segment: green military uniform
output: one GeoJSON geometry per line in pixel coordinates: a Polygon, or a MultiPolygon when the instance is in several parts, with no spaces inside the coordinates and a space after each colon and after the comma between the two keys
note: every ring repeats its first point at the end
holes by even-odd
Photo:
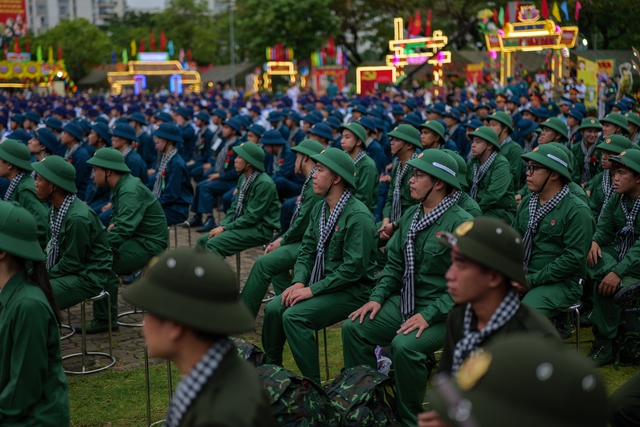
{"type": "MultiPolygon", "coordinates": [[[[499,218],[509,222],[512,220],[516,210],[516,205],[514,195],[513,181],[511,175],[509,163],[505,158],[498,154],[495,160],[483,178],[478,185],[478,194],[475,200],[480,208],[483,216],[489,216],[499,218]]],[[[467,179],[470,183],[473,179],[473,166],[480,167],[480,163],[476,158],[469,160],[467,179]]]]}
{"type": "MultiPolygon", "coordinates": [[[[291,283],[291,275],[289,270],[292,270],[299,255],[300,243],[309,223],[311,214],[316,206],[323,198],[314,192],[311,178],[303,189],[303,199],[298,208],[297,216],[286,233],[282,235],[279,248],[258,258],[252,268],[240,296],[247,305],[255,318],[258,313],[264,297],[268,289],[269,283],[272,283],[275,294],[280,295],[291,283]]],[[[320,153],[324,148],[318,141],[304,140],[291,150],[309,156],[320,153]]]]}
{"type": "Polygon", "coordinates": [[[514,132],[511,116],[504,112],[499,111],[487,118],[489,120],[495,120],[507,127],[509,136],[499,143],[500,152],[509,162],[514,186],[512,187],[515,189],[519,188],[521,184],[522,172],[524,167],[524,163],[521,157],[523,153],[523,149],[519,144],[512,140],[510,135],[514,132]]]}
{"type": "Polygon", "coordinates": [[[377,204],[377,198],[379,187],[379,172],[373,159],[369,156],[365,154],[355,165],[356,169],[355,177],[356,181],[355,197],[366,205],[371,212],[375,211],[377,204]]]}
{"type": "Polygon", "coordinates": [[[460,199],[458,201],[457,205],[470,214],[475,218],[482,216],[482,211],[476,201],[472,199],[469,195],[465,193],[461,193],[460,199]]]}
{"type": "MultiPolygon", "coordinates": [[[[239,291],[233,270],[217,255],[198,248],[194,249],[182,248],[164,253],[150,269],[148,275],[125,289],[122,294],[125,300],[156,317],[170,320],[196,333],[196,339],[201,343],[209,343],[209,348],[190,372],[183,372],[183,378],[173,395],[167,418],[182,427],[217,426],[252,427],[271,427],[275,425],[267,394],[254,368],[238,356],[235,348],[227,336],[253,330],[254,322],[245,305],[237,297],[239,291]],[[193,385],[197,382],[203,387],[196,389],[193,385]],[[200,335],[214,338],[201,338],[200,335]]],[[[150,339],[149,352],[156,350],[150,339]]]]}
{"type": "MultiPolygon", "coordinates": [[[[590,206],[590,201],[589,197],[583,188],[579,185],[572,181],[567,184],[571,193],[576,196],[579,201],[588,206],[590,206]]],[[[530,196],[531,192],[526,184],[516,193],[521,195],[523,201],[527,196],[530,196]]]]}
{"type": "Polygon", "coordinates": [[[637,373],[623,384],[614,392],[609,396],[608,413],[608,420],[611,426],[616,427],[636,427],[640,418],[640,373],[637,373]]]}
{"type": "MultiPolygon", "coordinates": [[[[583,141],[572,144],[570,150],[576,160],[577,166],[581,174],[581,181],[583,184],[587,182],[601,170],[601,164],[602,150],[598,148],[598,139],[594,143],[596,146],[592,148],[583,147],[583,141]],[[582,179],[582,175],[587,173],[589,177],[586,181],[582,179]]],[[[602,126],[598,120],[594,118],[584,118],[578,130],[579,131],[586,129],[594,129],[601,130],[602,126]]]]}
{"type": "MultiPolygon", "coordinates": [[[[275,183],[264,171],[264,150],[256,144],[245,143],[232,148],[236,153],[260,172],[248,189],[240,215],[234,219],[239,197],[235,199],[220,226],[226,227],[224,232],[212,238],[206,233],[199,238],[197,244],[224,257],[238,253],[249,248],[262,245],[270,241],[273,237],[273,231],[279,228],[279,218],[280,214],[278,197],[275,183]]],[[[247,177],[241,173],[237,187],[240,191],[247,177]]]]}
{"type": "MultiPolygon", "coordinates": [[[[577,184],[581,184],[581,170],[577,160],[569,148],[566,147],[563,143],[556,141],[549,143],[555,144],[566,154],[569,160],[569,169],[571,176],[571,180],[577,184]]],[[[560,119],[554,117],[547,120],[539,125],[542,128],[546,127],[560,134],[560,141],[568,141],[567,125],[560,119]]]]}
{"type": "MultiPolygon", "coordinates": [[[[325,202],[316,204],[300,247],[299,256],[294,268],[293,283],[302,283],[309,287],[314,296],[289,307],[281,305],[281,295],[274,298],[265,309],[262,339],[268,363],[281,365],[284,345],[287,340],[293,356],[302,374],[320,384],[320,378],[318,354],[314,336],[315,331],[341,321],[367,301],[373,284],[376,267],[374,241],[376,233],[376,226],[372,214],[364,204],[352,195],[347,201],[336,222],[324,253],[324,274],[322,278],[309,286],[317,255],[317,246],[320,238],[319,223],[322,210],[325,209],[325,219],[330,216],[325,202]]],[[[349,156],[341,150],[330,148],[322,153],[311,157],[343,178],[349,187],[354,187],[353,172],[355,168],[349,156]]]]}
{"type": "MultiPolygon", "coordinates": [[[[579,300],[582,293],[582,281],[586,276],[586,260],[595,224],[588,207],[569,191],[539,222],[531,239],[531,253],[528,263],[527,281],[531,290],[523,297],[523,303],[535,308],[548,318],[554,317],[579,300]]],[[[538,146],[535,151],[523,155],[523,159],[539,163],[564,177],[566,181],[570,181],[570,174],[567,168],[568,160],[565,154],[553,146],[547,145],[538,146]]],[[[532,194],[523,199],[512,226],[525,237],[529,226],[531,212],[529,206],[532,194]]],[[[541,209],[539,199],[536,203],[537,209],[541,209]]]]}
{"type": "MultiPolygon", "coordinates": [[[[368,301],[378,302],[382,306],[372,321],[367,314],[362,324],[357,320],[344,322],[342,331],[345,367],[363,365],[378,366],[374,350],[376,345],[391,346],[396,379],[398,411],[403,425],[415,425],[417,413],[420,412],[429,373],[427,366],[428,355],[442,347],[445,331],[444,321],[454,302],[447,291],[445,274],[450,264],[449,251],[437,242],[441,231],[452,231],[465,221],[471,220],[472,216],[455,204],[449,208],[428,228],[417,233],[415,239],[415,280],[414,313],[419,313],[430,326],[422,332],[420,337],[416,338],[417,330],[406,334],[396,334],[404,322],[401,310],[403,279],[406,267],[404,249],[408,233],[417,210],[422,210],[422,205],[416,205],[407,210],[398,222],[399,228],[394,234],[387,245],[388,260],[368,301]]],[[[445,166],[456,174],[457,167],[453,159],[442,151],[426,150],[420,159],[411,160],[411,165],[439,179],[446,176],[446,172],[431,166],[433,162],[445,166]]],[[[458,179],[452,176],[444,182],[459,188],[458,179]]],[[[421,211],[420,218],[426,215],[421,211]]]]}
{"type": "Polygon", "coordinates": [[[442,148],[441,150],[453,157],[457,164],[458,168],[457,176],[461,190],[456,190],[460,192],[460,196],[457,203],[461,208],[469,213],[475,218],[482,216],[482,211],[475,200],[474,200],[465,192],[469,186],[466,176],[467,170],[467,165],[463,158],[456,152],[452,150],[442,148]]]}
{"type": "MultiPolygon", "coordinates": [[[[4,284],[0,293],[0,385],[0,426],[69,426],[70,420],[68,386],[62,367],[60,337],[57,319],[43,291],[29,281],[26,270],[21,269],[4,284]]],[[[26,210],[4,202],[0,202],[0,249],[20,258],[42,262],[44,255],[38,243],[36,222],[26,210]]]]}

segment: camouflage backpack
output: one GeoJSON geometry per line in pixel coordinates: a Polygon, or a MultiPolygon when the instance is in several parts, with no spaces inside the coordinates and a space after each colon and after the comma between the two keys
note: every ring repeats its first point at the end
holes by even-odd
{"type": "Polygon", "coordinates": [[[620,366],[632,366],[640,364],[640,307],[636,306],[622,309],[621,320],[618,330],[618,334],[613,342],[613,352],[615,360],[615,365],[616,369],[620,366]]]}
{"type": "Polygon", "coordinates": [[[255,367],[262,366],[265,362],[265,356],[263,351],[259,348],[250,342],[239,338],[232,338],[233,341],[237,349],[237,352],[240,357],[250,363],[255,367]]]}
{"type": "Polygon", "coordinates": [[[272,412],[277,426],[322,426],[337,427],[337,416],[330,400],[323,389],[311,380],[276,365],[264,364],[256,369],[270,398],[272,412]]]}
{"type": "Polygon", "coordinates": [[[362,365],[346,369],[325,388],[340,418],[340,426],[381,426],[400,426],[396,412],[394,381],[369,366],[362,365]]]}

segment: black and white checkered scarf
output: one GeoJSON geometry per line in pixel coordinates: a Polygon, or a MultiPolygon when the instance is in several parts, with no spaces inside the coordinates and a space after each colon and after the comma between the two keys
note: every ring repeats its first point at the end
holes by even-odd
{"type": "Polygon", "coordinates": [[[356,156],[354,159],[354,163],[356,164],[366,156],[366,152],[365,150],[361,150],[356,156]]]}
{"type": "Polygon", "coordinates": [[[64,156],[64,158],[68,160],[68,159],[72,157],[73,155],[81,145],[79,142],[72,147],[66,150],[64,156]]]}
{"type": "Polygon", "coordinates": [[[213,344],[201,359],[189,373],[188,375],[181,380],[171,401],[167,418],[165,422],[165,427],[178,427],[187,411],[202,389],[209,380],[217,371],[226,354],[233,348],[233,343],[228,339],[223,339],[213,344]]]}
{"type": "Polygon", "coordinates": [[[328,202],[324,201],[321,206],[321,212],[318,225],[319,233],[319,237],[316,250],[317,252],[309,284],[309,286],[319,281],[324,277],[325,263],[325,259],[324,252],[328,241],[333,231],[339,217],[350,198],[352,194],[350,189],[346,188],[344,192],[331,212],[327,221],[325,221],[325,213],[328,208],[328,202]]]}
{"type": "Polygon", "coordinates": [[[415,284],[415,239],[417,234],[431,226],[450,208],[456,204],[454,200],[449,194],[432,210],[420,218],[420,216],[423,211],[422,206],[419,206],[413,218],[411,225],[407,234],[404,250],[405,269],[403,279],[403,286],[401,292],[401,313],[404,322],[414,314],[415,284]]]}
{"type": "Polygon", "coordinates": [[[635,242],[634,226],[640,209],[640,197],[636,198],[630,213],[627,207],[626,200],[629,196],[625,195],[620,198],[620,204],[622,211],[625,216],[626,223],[624,227],[617,232],[616,235],[618,242],[616,249],[619,253],[619,260],[621,262],[635,242]]]}
{"type": "Polygon", "coordinates": [[[605,207],[614,191],[613,184],[611,180],[611,174],[609,169],[605,169],[603,174],[602,181],[602,188],[604,196],[603,201],[598,218],[598,221],[601,216],[603,212],[605,207]]]}
{"type": "Polygon", "coordinates": [[[19,172],[11,181],[9,186],[6,192],[3,200],[5,201],[9,201],[11,197],[17,186],[22,179],[25,175],[25,172],[19,172]]]}
{"type": "Polygon", "coordinates": [[[460,199],[462,196],[462,191],[460,190],[456,190],[451,196],[453,200],[456,205],[459,203],[460,199]]]}
{"type": "Polygon", "coordinates": [[[595,149],[596,145],[594,142],[591,146],[587,148],[583,139],[580,144],[583,155],[583,167],[581,173],[581,182],[585,183],[591,179],[590,163],[592,155],[595,149]]]}
{"type": "Polygon", "coordinates": [[[235,136],[226,141],[224,146],[218,153],[216,157],[215,165],[215,169],[216,173],[222,174],[224,171],[224,166],[225,162],[228,152],[231,148],[236,142],[238,138],[235,136]]]}
{"type": "Polygon", "coordinates": [[[507,136],[499,145],[500,149],[501,149],[508,143],[512,141],[512,140],[511,136],[507,136]]]}
{"type": "Polygon", "coordinates": [[[164,173],[169,163],[173,157],[177,154],[178,150],[175,148],[168,153],[163,155],[160,162],[160,165],[156,174],[153,190],[154,195],[159,198],[164,190],[165,183],[164,182],[164,173]]]}
{"type": "Polygon", "coordinates": [[[50,219],[51,237],[47,249],[48,251],[46,263],[46,268],[49,269],[53,267],[58,261],[59,253],[59,236],[63,222],[71,205],[76,198],[75,194],[68,194],[65,198],[59,210],[57,210],[53,206],[50,213],[50,219]]]}
{"type": "Polygon", "coordinates": [[[126,158],[129,153],[134,149],[133,143],[130,143],[127,148],[122,152],[123,157],[126,158]]]}
{"type": "Polygon", "coordinates": [[[252,184],[261,172],[262,171],[254,170],[249,177],[244,179],[243,183],[237,197],[237,202],[236,207],[234,211],[233,222],[242,215],[243,205],[249,189],[252,184]]]}
{"type": "Polygon", "coordinates": [[[532,193],[529,203],[529,219],[526,232],[523,240],[524,244],[525,252],[524,256],[523,267],[525,274],[528,272],[528,264],[532,255],[533,243],[533,238],[538,231],[538,227],[542,219],[557,206],[560,202],[569,192],[569,186],[565,184],[562,189],[555,194],[549,201],[542,206],[538,207],[539,196],[538,193],[532,193]]]}
{"type": "Polygon", "coordinates": [[[316,170],[315,166],[310,172],[307,177],[303,184],[301,192],[299,197],[300,197],[298,204],[296,206],[290,222],[290,226],[292,226],[298,216],[303,203],[305,198],[306,189],[311,181],[312,177],[316,170]]]}
{"type": "Polygon", "coordinates": [[[498,153],[494,151],[488,158],[487,161],[478,168],[478,164],[474,164],[473,169],[473,184],[470,190],[469,195],[475,200],[476,200],[479,187],[479,183],[483,178],[497,156],[498,153]]]}
{"type": "Polygon", "coordinates": [[[463,338],[456,343],[453,356],[452,369],[451,376],[455,376],[463,361],[475,350],[480,347],[485,340],[508,322],[515,314],[520,306],[520,299],[515,289],[511,286],[507,294],[491,317],[488,323],[484,329],[480,331],[471,331],[471,324],[474,314],[472,310],[471,303],[467,303],[464,316],[463,327],[463,338]]]}
{"type": "Polygon", "coordinates": [[[272,174],[275,174],[278,170],[280,166],[279,162],[282,157],[285,148],[281,148],[277,154],[273,156],[272,165],[272,174]]]}
{"type": "MultiPolygon", "coordinates": [[[[392,207],[390,220],[393,222],[399,219],[402,215],[402,206],[401,193],[403,181],[408,172],[411,168],[408,164],[408,162],[406,162],[403,167],[400,163],[396,167],[396,173],[393,191],[392,207]]],[[[414,152],[409,160],[409,161],[414,159],[418,157],[417,153],[414,152]]]]}

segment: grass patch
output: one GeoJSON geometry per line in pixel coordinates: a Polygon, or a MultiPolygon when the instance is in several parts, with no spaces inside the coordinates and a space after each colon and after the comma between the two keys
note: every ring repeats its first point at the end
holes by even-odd
{"type": "MultiPolygon", "coordinates": [[[[146,408],[145,375],[144,366],[121,371],[109,371],[84,377],[68,376],[70,392],[71,414],[72,426],[93,427],[142,427],[146,426],[146,408]]],[[[169,399],[168,395],[167,372],[166,363],[162,363],[154,359],[150,368],[150,379],[151,421],[155,422],[165,417],[169,399]]],[[[340,328],[327,329],[327,340],[329,359],[329,378],[336,378],[343,366],[342,344],[340,328]]],[[[599,370],[605,379],[609,393],[611,393],[638,371],[638,367],[620,367],[617,371],[612,364],[599,370]]],[[[582,328],[580,353],[584,356],[588,354],[593,336],[590,328],[582,328]]],[[[325,378],[324,345],[322,330],[319,334],[320,373],[324,382],[325,378]]],[[[300,373],[286,345],[284,355],[284,365],[287,369],[300,373]]],[[[172,370],[173,388],[179,383],[180,375],[174,365],[172,370]]],[[[254,338],[243,336],[240,337],[261,347],[261,343],[254,338]]],[[[567,343],[567,347],[574,351],[576,345],[567,343]]]]}

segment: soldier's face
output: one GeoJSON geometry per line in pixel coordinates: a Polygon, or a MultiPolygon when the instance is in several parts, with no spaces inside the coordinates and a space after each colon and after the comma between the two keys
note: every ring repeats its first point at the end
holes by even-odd
{"type": "Polygon", "coordinates": [[[611,163],[609,159],[611,155],[615,154],[614,153],[607,151],[603,150],[602,154],[601,163],[603,169],[611,169],[612,164],[611,163]]]}
{"type": "Polygon", "coordinates": [[[488,147],[489,143],[485,140],[481,138],[474,137],[472,141],[471,148],[472,155],[475,157],[478,157],[482,155],[488,147]]]}
{"type": "Polygon", "coordinates": [[[118,149],[118,150],[124,145],[125,145],[126,140],[124,138],[117,136],[112,136],[112,145],[114,149],[118,149]]]}
{"type": "Polygon", "coordinates": [[[47,180],[43,178],[38,174],[34,183],[36,195],[37,195],[39,199],[44,200],[48,198],[51,193],[53,189],[53,184],[47,180]]]}
{"type": "Polygon", "coordinates": [[[418,170],[414,170],[409,181],[411,197],[415,200],[418,201],[422,200],[429,192],[434,186],[434,181],[433,177],[426,173],[422,171],[418,170]]]}
{"type": "Polygon", "coordinates": [[[147,312],[144,315],[143,332],[147,343],[147,350],[150,357],[166,358],[167,359],[171,357],[173,347],[172,343],[180,334],[181,326],[170,321],[161,319],[147,312]]]}
{"type": "Polygon", "coordinates": [[[394,157],[404,146],[405,142],[401,140],[394,137],[391,137],[390,142],[390,147],[391,153],[394,157]]]}
{"type": "Polygon", "coordinates": [[[318,163],[316,171],[313,175],[313,188],[314,192],[318,195],[325,195],[332,185],[339,181],[339,177],[332,171],[322,163],[318,163]]]}
{"type": "Polygon", "coordinates": [[[242,173],[246,167],[248,163],[243,159],[239,156],[238,155],[235,159],[234,163],[234,167],[237,173],[242,173]]]}
{"type": "Polygon", "coordinates": [[[437,145],[437,141],[439,136],[436,133],[429,129],[421,128],[421,135],[420,137],[421,145],[424,149],[435,148],[437,145]]]}
{"type": "Polygon", "coordinates": [[[247,134],[247,140],[250,142],[256,143],[256,145],[259,141],[259,136],[253,132],[252,131],[248,131],[247,134]]]}
{"type": "Polygon", "coordinates": [[[613,180],[614,190],[619,194],[636,194],[640,188],[640,174],[636,174],[630,169],[626,167],[621,166],[617,166],[617,163],[613,173],[613,180]]]}
{"type": "Polygon", "coordinates": [[[542,131],[538,139],[538,143],[540,144],[544,144],[555,141],[556,136],[556,132],[553,130],[547,127],[542,127],[542,131]]]}
{"type": "Polygon", "coordinates": [[[599,130],[594,128],[590,128],[592,129],[584,129],[582,132],[585,143],[590,146],[591,145],[595,142],[599,133],[599,130]]]}
{"type": "Polygon", "coordinates": [[[628,129],[631,134],[636,134],[640,129],[640,127],[634,124],[629,122],[628,125],[628,129]]]}
{"type": "Polygon", "coordinates": [[[348,153],[352,153],[356,148],[358,139],[354,133],[350,131],[345,129],[342,133],[341,145],[342,149],[348,153]]]}
{"type": "Polygon", "coordinates": [[[482,268],[479,264],[471,260],[452,250],[451,253],[451,264],[445,275],[448,291],[456,304],[476,303],[482,300],[492,288],[496,288],[502,283],[501,276],[492,270],[482,268]]]}
{"type": "Polygon", "coordinates": [[[602,131],[602,135],[603,139],[611,135],[616,133],[617,128],[619,127],[611,123],[606,122],[602,124],[603,128],[602,131]]]}
{"type": "Polygon", "coordinates": [[[7,162],[3,160],[0,160],[0,177],[5,177],[9,176],[10,172],[12,168],[12,165],[11,165],[7,162]]]}
{"type": "Polygon", "coordinates": [[[88,141],[89,145],[94,146],[96,145],[99,137],[95,130],[91,130],[90,134],[88,136],[88,141]]]}

